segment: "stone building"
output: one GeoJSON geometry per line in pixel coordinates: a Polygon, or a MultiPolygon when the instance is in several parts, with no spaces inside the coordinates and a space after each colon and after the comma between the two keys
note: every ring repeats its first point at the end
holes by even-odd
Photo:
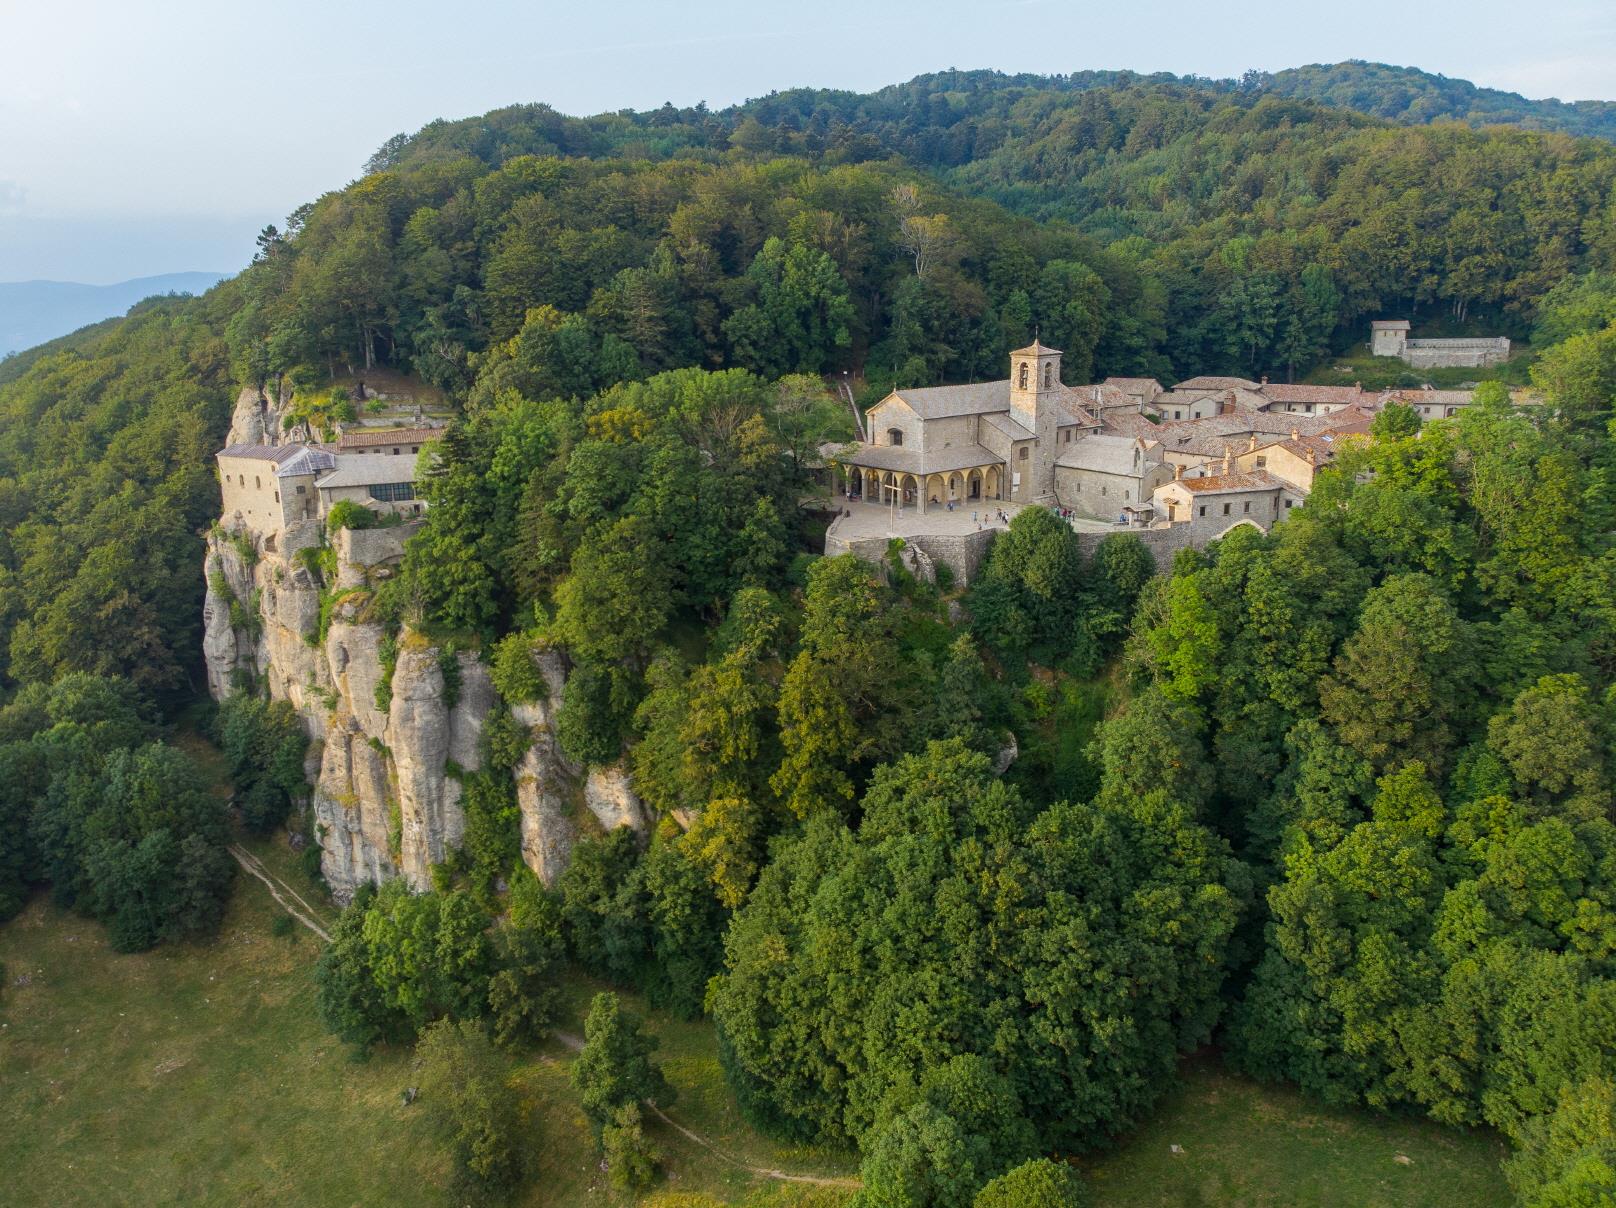
{"type": "Polygon", "coordinates": [[[827,451],[827,460],[842,469],[848,491],[866,501],[926,507],[986,500],[1056,503],[1056,460],[1077,441],[1100,430],[1101,425],[1081,403],[1081,390],[1060,383],[1060,352],[1036,342],[1010,354],[1010,379],[965,385],[897,389],[869,410],[865,421],[870,439],[827,451]]]}
{"type": "Polygon", "coordinates": [[[1156,488],[1172,478],[1174,470],[1161,459],[1159,443],[1142,438],[1100,433],[1088,435],[1072,444],[1056,459],[1055,474],[1056,496],[1062,506],[1092,517],[1115,519],[1124,511],[1149,501],[1156,488]]]}
{"type": "Polygon", "coordinates": [[[282,532],[298,522],[323,520],[336,500],[349,499],[378,512],[420,515],[425,505],[415,496],[416,457],[380,453],[336,455],[329,449],[293,442],[285,445],[232,444],[216,454],[222,499],[221,522],[228,528],[243,528],[272,544],[282,532]]]}
{"type": "Polygon", "coordinates": [[[1172,526],[1187,524],[1195,542],[1214,539],[1241,524],[1249,524],[1265,532],[1288,511],[1295,507],[1305,496],[1265,470],[1243,471],[1233,469],[1230,459],[1224,459],[1220,472],[1202,476],[1180,476],[1157,488],[1152,499],[1156,518],[1172,526]]]}
{"type": "Polygon", "coordinates": [[[1410,339],[1411,324],[1406,320],[1378,320],[1371,323],[1370,350],[1374,356],[1395,357],[1416,368],[1486,367],[1508,360],[1510,353],[1510,340],[1506,337],[1443,339],[1410,339]]]}
{"type": "Polygon", "coordinates": [[[337,459],[337,465],[317,482],[321,514],[327,515],[334,504],[345,499],[381,514],[395,513],[406,516],[418,516],[425,506],[415,494],[416,463],[414,458],[386,453],[347,454],[337,459]]]}
{"type": "Polygon", "coordinates": [[[1259,444],[1254,437],[1247,449],[1235,458],[1235,465],[1242,473],[1265,471],[1305,495],[1311,492],[1318,471],[1332,464],[1346,441],[1363,437],[1327,432],[1306,436],[1293,432],[1287,439],[1259,444]]]}
{"type": "Polygon", "coordinates": [[[299,444],[275,446],[259,444],[233,444],[217,453],[222,499],[222,518],[227,527],[241,526],[261,537],[273,536],[291,524],[321,516],[316,484],[319,477],[336,467],[336,459],[330,452],[299,444]]]}
{"type": "Polygon", "coordinates": [[[396,429],[358,428],[345,429],[337,443],[337,451],[341,454],[356,453],[407,456],[417,455],[426,443],[443,436],[443,428],[421,427],[396,429]]]}

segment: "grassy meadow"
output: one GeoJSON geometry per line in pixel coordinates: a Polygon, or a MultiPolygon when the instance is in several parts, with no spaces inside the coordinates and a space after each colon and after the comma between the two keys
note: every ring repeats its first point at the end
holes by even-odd
{"type": "MultiPolygon", "coordinates": [[[[0,1169],[7,1171],[6,1202],[11,1205],[304,1203],[325,1205],[442,1204],[448,1161],[402,1093],[415,1082],[409,1052],[388,1049],[357,1063],[315,1016],[311,972],[319,941],[301,927],[289,932],[265,885],[243,875],[224,926],[215,941],[130,956],[111,952],[99,927],[39,900],[0,932],[6,985],[0,995],[0,1169]]],[[[1098,1206],[1337,1205],[1504,1205],[1509,1200],[1498,1171],[1499,1141],[1417,1121],[1324,1109],[1289,1091],[1258,1086],[1205,1061],[1192,1062],[1156,1117],[1114,1151],[1083,1160],[1098,1206]]],[[[850,1199],[850,1186],[785,1183],[748,1172],[748,1165],[842,1181],[857,1174],[853,1154],[775,1144],[746,1126],[722,1082],[711,1027],[651,1015],[665,1069],[680,1094],[671,1116],[723,1152],[719,1155],[652,1119],[649,1133],[665,1154],[665,1176],[641,1202],[660,1208],[835,1208],[850,1199]]],[[[534,1175],[525,1203],[564,1207],[627,1203],[609,1190],[567,1079],[568,1049],[554,1041],[513,1067],[531,1120],[534,1175]]],[[[291,852],[274,844],[252,846],[271,871],[318,905],[291,852]]],[[[595,985],[581,978],[567,990],[565,1028],[577,1033],[595,985]]]]}

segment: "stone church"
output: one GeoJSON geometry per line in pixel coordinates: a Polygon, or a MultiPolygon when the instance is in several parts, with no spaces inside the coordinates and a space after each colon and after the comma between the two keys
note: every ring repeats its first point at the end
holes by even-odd
{"type": "Polygon", "coordinates": [[[866,415],[867,439],[835,450],[830,459],[842,468],[848,493],[869,502],[928,508],[996,500],[1030,504],[1078,506],[1081,498],[1086,510],[1106,510],[1147,499],[1156,485],[1173,477],[1147,442],[1099,437],[1103,425],[1084,404],[1091,392],[1063,385],[1060,376],[1061,351],[1036,342],[1009,354],[1009,378],[985,383],[894,390],[866,415]]]}

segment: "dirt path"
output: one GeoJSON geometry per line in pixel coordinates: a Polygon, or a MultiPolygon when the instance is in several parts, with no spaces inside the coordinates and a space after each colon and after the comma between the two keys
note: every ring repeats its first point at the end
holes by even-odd
{"type": "Polygon", "coordinates": [[[292,917],[326,941],[331,942],[331,936],[318,921],[314,908],[286,883],[275,876],[254,856],[238,844],[230,844],[229,851],[243,869],[266,885],[275,901],[292,917]]]}
{"type": "MultiPolygon", "coordinates": [[[[702,1147],[724,1162],[756,1176],[781,1181],[831,1187],[858,1188],[863,1185],[858,1179],[794,1174],[780,1170],[753,1165],[720,1148],[705,1138],[679,1123],[653,1103],[648,1102],[644,1105],[662,1121],[692,1142],[702,1147]]],[[[574,1034],[558,1031],[551,1034],[557,1041],[573,1052],[581,1051],[584,1041],[574,1034]]]]}
{"type": "MultiPolygon", "coordinates": [[[[723,1162],[756,1176],[784,1182],[855,1189],[863,1185],[857,1179],[794,1174],[780,1170],[753,1165],[720,1148],[707,1139],[674,1120],[655,1104],[647,1103],[649,1110],[670,1127],[723,1162]]],[[[272,873],[254,856],[238,844],[232,844],[228,849],[243,869],[266,885],[274,899],[292,917],[329,943],[332,936],[318,923],[315,909],[291,887],[272,873]]],[[[583,1038],[560,1031],[553,1033],[556,1040],[569,1050],[577,1052],[583,1048],[583,1038]]]]}

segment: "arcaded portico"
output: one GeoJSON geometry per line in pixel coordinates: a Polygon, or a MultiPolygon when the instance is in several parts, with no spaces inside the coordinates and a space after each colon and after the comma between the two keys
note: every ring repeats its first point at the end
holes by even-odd
{"type": "Polygon", "coordinates": [[[832,461],[841,468],[844,492],[866,502],[916,508],[922,515],[929,507],[1002,500],[1003,468],[988,451],[977,446],[943,451],[956,456],[927,459],[921,451],[887,446],[858,446],[833,454],[832,461]]]}

